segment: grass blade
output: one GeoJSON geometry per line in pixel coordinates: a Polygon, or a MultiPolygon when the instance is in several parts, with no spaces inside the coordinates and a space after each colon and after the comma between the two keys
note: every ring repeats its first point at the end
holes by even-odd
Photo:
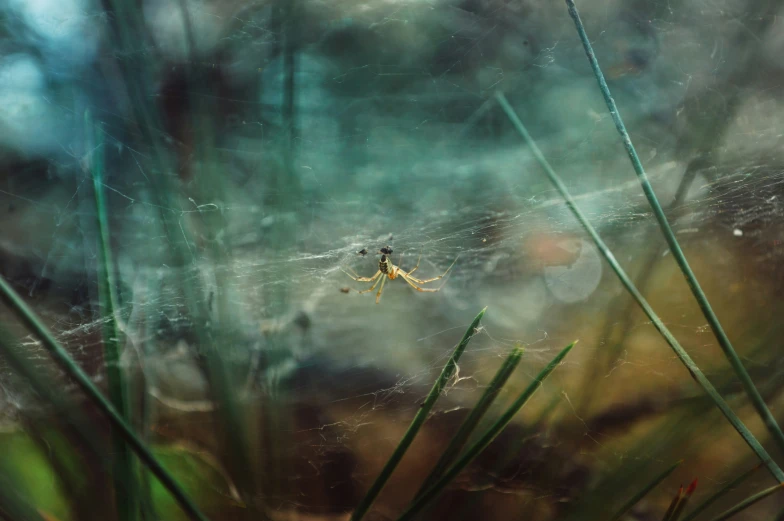
{"type": "Polygon", "coordinates": [[[674,464],[651,481],[640,490],[631,498],[611,517],[611,521],[617,521],[637,503],[642,499],[652,490],[672,473],[682,462],[682,460],[674,464]]]}
{"type": "Polygon", "coordinates": [[[768,496],[784,488],[784,483],[779,484],[764,490],[747,498],[711,520],[712,521],[723,521],[731,517],[768,496]]]}
{"type": "Polygon", "coordinates": [[[667,518],[667,521],[678,521],[688,502],[696,489],[697,485],[697,479],[695,479],[689,486],[683,496],[681,496],[674,510],[669,518],[667,518]]]}
{"type": "MultiPolygon", "coordinates": [[[[100,307],[103,323],[103,344],[109,397],[119,414],[130,424],[131,407],[120,361],[120,332],[117,326],[115,311],[119,308],[114,277],[114,266],[111,253],[109,225],[103,183],[104,165],[103,133],[101,128],[92,122],[89,111],[85,115],[86,131],[89,137],[89,149],[94,151],[91,156],[90,167],[93,181],[98,229],[98,246],[99,260],[97,268],[100,307]]],[[[136,482],[136,462],[130,449],[119,434],[113,433],[115,497],[119,519],[123,521],[132,521],[138,518],[138,488],[136,482]]]]}
{"type": "Polygon", "coordinates": [[[0,297],[17,316],[41,341],[44,346],[67,375],[72,378],[87,396],[109,420],[146,466],[151,470],[191,519],[202,521],[208,520],[185,493],[176,481],[155,458],[147,447],[139,439],[113,406],[100,392],[80,367],[69,355],[40,320],[1,275],[0,278],[0,297]]]}
{"type": "Polygon", "coordinates": [[[474,319],[442,370],[440,375],[393,453],[387,461],[376,480],[359,503],[351,517],[351,521],[359,521],[367,512],[399,463],[426,419],[445,386],[456,371],[457,362],[462,355],[469,342],[476,332],[480,322],[487,309],[486,306],[474,319]]]}
{"type": "Polygon", "coordinates": [[[519,363],[524,351],[524,347],[515,347],[498,370],[486,390],[454,436],[438,461],[434,466],[415,497],[418,497],[430,488],[459,454],[472,433],[495,399],[519,363]]]}
{"type": "Polygon", "coordinates": [[[689,264],[683,252],[649,181],[611,94],[586,33],[573,0],[565,0],[570,14],[573,20],[591,66],[611,116],[647,198],[675,260],[682,272],[703,314],[710,325],[722,350],[736,373],[757,412],[780,449],[784,452],[784,434],[768,408],[729,340],[689,264]]]}
{"type": "Polygon", "coordinates": [[[734,488],[744,481],[759,469],[761,465],[758,465],[747,471],[728,483],[692,510],[688,515],[683,518],[683,521],[690,521],[692,520],[706,509],[717,500],[726,494],[730,490],[734,488]]]}
{"type": "Polygon", "coordinates": [[[682,484],[671,502],[661,521],[670,521],[676,510],[678,506],[682,501],[684,497],[684,490],[682,484]]]}
{"type": "Polygon", "coordinates": [[[455,464],[451,467],[425,492],[417,497],[403,514],[399,517],[397,521],[408,521],[416,515],[431,501],[436,498],[455,477],[495,439],[533,395],[541,386],[543,381],[549,376],[562,361],[576,343],[576,341],[567,346],[539,373],[535,379],[518,397],[497,421],[483,434],[481,438],[465,451],[455,464]]]}
{"type": "Polygon", "coordinates": [[[771,473],[778,482],[784,482],[784,473],[772,459],[764,448],[730,407],[675,338],[646,300],[620,265],[609,248],[579,208],[563,182],[550,165],[502,93],[498,92],[496,97],[512,123],[531,149],[534,156],[551,182],[562,197],[568,207],[592,239],[597,248],[626,289],[637,302],[659,332],[669,344],[679,359],[686,367],[692,376],[708,395],[771,473]]]}

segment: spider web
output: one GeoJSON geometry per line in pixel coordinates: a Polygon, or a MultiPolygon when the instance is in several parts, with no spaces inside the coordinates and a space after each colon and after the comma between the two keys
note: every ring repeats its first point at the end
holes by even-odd
{"type": "MultiPolygon", "coordinates": [[[[177,2],[145,2],[142,11],[150,38],[115,55],[151,89],[143,104],[163,113],[149,131],[167,157],[141,136],[131,101],[116,88],[125,79],[97,65],[112,55],[110,16],[88,3],[75,0],[44,16],[45,2],[11,2],[5,7],[7,39],[19,49],[3,54],[0,70],[5,178],[0,180],[2,269],[96,380],[102,383],[101,320],[95,305],[96,220],[89,169],[97,151],[83,136],[83,114],[88,108],[102,124],[112,239],[121,303],[117,314],[127,342],[123,363],[152,373],[154,397],[182,414],[213,408],[194,357],[200,320],[230,333],[221,355],[243,371],[242,393],[324,389],[322,397],[303,391],[315,408],[350,403],[333,416],[341,446],[381,414],[402,418],[414,410],[473,316],[486,305],[490,308],[450,387],[442,411],[471,406],[506,354],[518,343],[528,347],[516,386],[528,381],[562,346],[579,337],[579,347],[524,416],[536,417],[554,395],[567,416],[583,420],[574,401],[594,360],[622,329],[625,346],[598,374],[606,403],[662,390],[693,393],[673,356],[641,313],[627,301],[619,285],[491,99],[495,90],[503,90],[586,214],[698,362],[719,374],[722,366],[711,334],[669,256],[604,106],[563,5],[548,2],[448,1],[301,2],[294,36],[287,32],[273,3],[187,2],[192,41],[177,2]],[[379,247],[393,246],[392,263],[408,271],[421,259],[417,276],[431,279],[456,262],[437,294],[418,293],[401,280],[387,281],[379,306],[342,268],[370,277],[377,269],[379,247]],[[192,115],[198,132],[177,118],[192,115]]],[[[776,326],[772,310],[781,298],[782,209],[781,104],[776,88],[781,69],[778,21],[764,2],[738,0],[711,7],[661,1],[633,7],[612,0],[580,7],[601,63],[654,186],[709,296],[739,344],[755,344],[776,326]]],[[[7,375],[8,410],[31,407],[7,375]]],[[[755,368],[774,355],[749,349],[743,353],[755,368]]],[[[33,339],[21,336],[32,360],[47,361],[33,339]]],[[[584,422],[585,437],[598,439],[584,422]]]]}

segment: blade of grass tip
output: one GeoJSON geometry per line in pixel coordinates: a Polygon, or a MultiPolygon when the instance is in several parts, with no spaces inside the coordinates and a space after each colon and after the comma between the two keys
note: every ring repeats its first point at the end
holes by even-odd
{"type": "Polygon", "coordinates": [[[683,460],[680,460],[667,469],[656,477],[641,489],[624,504],[610,519],[610,521],[617,521],[636,504],[665,479],[681,464],[683,460]]]}
{"type": "Polygon", "coordinates": [[[474,319],[450,357],[430,391],[395,450],[388,460],[375,481],[355,509],[351,517],[351,521],[359,521],[368,511],[406,452],[449,380],[455,372],[457,367],[457,362],[462,355],[470,340],[476,333],[480,322],[488,307],[484,307],[474,319]]]}
{"type": "Polygon", "coordinates": [[[784,434],[765,403],[733,347],[696,278],[668,222],[665,214],[655,194],[629,136],[594,53],[573,0],[565,0],[569,13],[573,20],[594,74],[607,106],[647,198],[675,260],[682,272],[703,314],[710,325],[722,350],[736,373],[757,412],[780,449],[784,452],[784,434]]]}
{"type": "Polygon", "coordinates": [[[687,515],[683,519],[683,521],[690,521],[694,519],[716,501],[748,478],[758,470],[762,466],[760,464],[742,474],[729,482],[708,498],[697,506],[687,515]]]}
{"type": "Polygon", "coordinates": [[[452,480],[476,458],[503,430],[526,403],[541,386],[543,382],[558,366],[576,343],[576,341],[563,348],[556,356],[535,378],[496,422],[470,447],[464,453],[427,491],[417,497],[403,514],[396,521],[407,521],[411,519],[441,493],[452,480]]]}
{"type": "Polygon", "coordinates": [[[66,374],[73,379],[87,396],[109,420],[142,461],[153,473],[192,520],[207,521],[207,519],[185,493],[176,481],[157,460],[146,446],[136,435],[111,404],[101,393],[86,374],[59,343],[36,315],[13,289],[1,275],[0,278],[0,295],[5,303],[17,316],[41,341],[43,345],[66,374]]]}
{"type": "Polygon", "coordinates": [[[784,488],[784,483],[779,484],[771,487],[749,497],[737,504],[711,520],[712,521],[724,521],[768,496],[784,488]]]}
{"type": "Polygon", "coordinates": [[[507,381],[518,365],[524,351],[522,345],[513,349],[495,375],[485,391],[462,424],[421,486],[415,497],[419,496],[430,488],[458,455],[480,421],[494,401],[507,381]]]}
{"type": "Polygon", "coordinates": [[[684,495],[684,490],[683,485],[680,485],[679,490],[673,498],[661,521],[670,521],[676,509],[680,503],[683,499],[684,495]]]}
{"type": "Polygon", "coordinates": [[[769,470],[778,482],[784,482],[784,474],[767,452],[730,407],[675,338],[646,300],[620,265],[617,260],[577,205],[563,182],[550,165],[502,93],[498,92],[495,96],[518,132],[531,149],[534,156],[551,182],[564,200],[567,206],[591,238],[599,251],[624,286],[643,310],[657,330],[665,339],[695,380],[704,390],[727,419],[769,470]]]}
{"type": "Polygon", "coordinates": [[[687,504],[697,487],[698,480],[695,478],[689,486],[686,491],[684,496],[680,500],[677,505],[674,511],[668,521],[678,521],[685,508],[687,504]]]}
{"type": "MultiPolygon", "coordinates": [[[[109,224],[103,184],[104,166],[103,132],[100,126],[94,124],[88,110],[85,114],[86,131],[90,137],[88,145],[92,152],[90,164],[93,181],[98,229],[98,284],[100,309],[103,315],[103,342],[109,397],[114,406],[122,417],[130,423],[131,408],[120,360],[120,336],[115,317],[118,302],[114,277],[114,266],[111,253],[109,224]]],[[[137,518],[139,501],[136,480],[135,460],[130,449],[119,434],[114,433],[114,464],[115,498],[119,520],[124,521],[132,521],[137,518]]]]}

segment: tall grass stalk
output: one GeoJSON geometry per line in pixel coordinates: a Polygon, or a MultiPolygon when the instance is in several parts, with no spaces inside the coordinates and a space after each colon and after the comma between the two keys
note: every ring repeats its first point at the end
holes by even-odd
{"type": "MultiPolygon", "coordinates": [[[[97,269],[100,310],[102,314],[104,358],[106,366],[108,391],[111,402],[122,417],[131,425],[131,406],[126,383],[121,365],[120,336],[115,314],[118,309],[118,303],[111,248],[108,215],[104,191],[104,162],[103,131],[99,126],[93,123],[90,114],[85,112],[85,125],[88,138],[88,149],[92,151],[90,158],[90,169],[93,181],[98,230],[98,251],[99,257],[97,269]]],[[[136,465],[132,452],[119,433],[113,432],[115,497],[119,519],[123,521],[132,521],[138,518],[139,504],[136,465]]]]}
{"type": "MultiPolygon", "coordinates": [[[[114,407],[101,393],[86,374],[59,343],[40,319],[12,288],[4,278],[0,275],[0,295],[3,301],[16,315],[22,323],[36,335],[63,371],[76,382],[79,387],[107,418],[143,462],[154,474],[192,520],[207,521],[206,517],[200,511],[175,480],[157,460],[146,446],[135,434],[114,407]]],[[[8,346],[0,346],[3,350],[3,354],[13,354],[8,346]]]]}
{"type": "Polygon", "coordinates": [[[457,362],[462,355],[471,339],[476,333],[480,322],[487,309],[486,306],[474,319],[442,370],[439,376],[419,410],[393,453],[387,461],[376,480],[359,503],[351,517],[351,521],[359,521],[368,511],[401,460],[441,394],[446,385],[457,369],[457,362]]]}
{"type": "Polygon", "coordinates": [[[470,447],[462,455],[428,490],[418,496],[398,519],[397,521],[409,521],[434,499],[443,492],[450,482],[463,470],[498,436],[533,395],[541,386],[543,382],[563,360],[575,344],[576,341],[563,348],[555,357],[536,377],[492,426],[470,447]]]}
{"type": "Polygon", "coordinates": [[[768,408],[729,340],[689,264],[672,229],[649,181],[624,124],[597,60],[573,0],[565,0],[569,13],[573,20],[591,66],[611,116],[647,198],[675,260],[685,277],[690,288],[703,314],[710,325],[722,350],[741,382],[752,403],[780,450],[784,451],[784,434],[768,408]]]}
{"type": "Polygon", "coordinates": [[[648,483],[626,502],[610,519],[610,521],[617,521],[636,504],[648,494],[674,471],[682,462],[682,459],[671,466],[648,483]]]}
{"type": "Polygon", "coordinates": [[[689,514],[684,517],[682,521],[690,521],[695,518],[716,501],[727,494],[727,492],[736,487],[757,471],[761,467],[758,465],[753,468],[743,473],[734,479],[730,481],[704,501],[694,508],[689,514]]]}
{"type": "Polygon", "coordinates": [[[519,363],[524,351],[524,347],[515,347],[498,370],[485,391],[462,424],[423,483],[416,495],[418,497],[428,490],[450,465],[459,454],[480,421],[492,404],[519,363]]]}
{"type": "Polygon", "coordinates": [[[496,96],[501,106],[520,135],[531,149],[534,156],[571,211],[592,239],[597,248],[626,289],[637,302],[659,332],[665,339],[696,381],[701,386],[724,415],[766,466],[777,481],[784,482],[784,473],[772,459],[764,448],[730,407],[679,343],[646,300],[620,265],[609,248],[579,208],[561,179],[552,168],[503,94],[499,92],[496,96]]]}
{"type": "Polygon", "coordinates": [[[783,489],[784,489],[784,483],[779,484],[771,487],[749,497],[740,502],[711,520],[712,521],[724,521],[761,500],[774,493],[783,489]]]}
{"type": "Polygon", "coordinates": [[[678,500],[676,505],[670,516],[665,518],[665,521],[678,521],[690,499],[696,489],[697,485],[697,478],[689,485],[684,494],[679,494],[678,500]]]}
{"type": "Polygon", "coordinates": [[[678,506],[682,501],[684,497],[684,490],[682,484],[678,491],[673,499],[670,504],[661,521],[670,521],[676,510],[678,506]]]}

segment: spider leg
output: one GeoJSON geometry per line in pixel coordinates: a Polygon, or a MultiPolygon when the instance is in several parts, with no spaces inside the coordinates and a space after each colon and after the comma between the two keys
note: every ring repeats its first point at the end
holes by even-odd
{"type": "Polygon", "coordinates": [[[357,276],[353,275],[344,269],[342,267],[341,270],[353,279],[358,282],[372,282],[376,280],[382,273],[380,270],[376,272],[376,274],[371,277],[365,277],[357,276]]]}
{"type": "Polygon", "coordinates": [[[372,292],[376,287],[383,279],[377,279],[368,289],[360,291],[358,291],[358,294],[362,294],[370,292],[372,292]]]}
{"type": "Polygon", "coordinates": [[[384,285],[387,278],[388,277],[383,277],[379,280],[381,280],[381,285],[376,296],[376,304],[378,304],[380,300],[384,285]]]}
{"type": "MultiPolygon", "coordinates": [[[[421,255],[420,253],[416,266],[407,273],[409,275],[417,270],[419,266],[421,259],[421,255]]],[[[402,255],[401,256],[402,258],[402,255]]]]}
{"type": "Polygon", "coordinates": [[[405,273],[401,272],[400,275],[408,284],[418,291],[423,292],[436,292],[440,291],[441,287],[435,288],[423,288],[419,286],[413,282],[409,278],[405,273]]]}
{"type": "Polygon", "coordinates": [[[410,272],[405,274],[406,278],[419,284],[424,284],[435,281],[441,279],[447,275],[455,264],[457,260],[457,257],[446,271],[442,275],[430,279],[422,280],[415,277],[410,276],[410,272]]]}

